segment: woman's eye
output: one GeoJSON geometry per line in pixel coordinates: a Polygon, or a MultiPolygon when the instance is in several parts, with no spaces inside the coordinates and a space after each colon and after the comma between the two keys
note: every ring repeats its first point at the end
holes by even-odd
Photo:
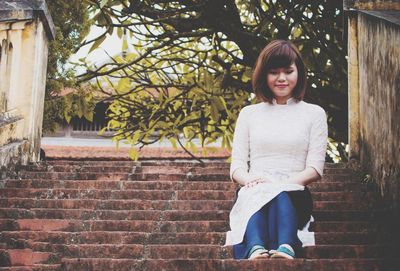
{"type": "Polygon", "coordinates": [[[287,70],[286,73],[289,74],[293,72],[293,70],[287,70]]]}

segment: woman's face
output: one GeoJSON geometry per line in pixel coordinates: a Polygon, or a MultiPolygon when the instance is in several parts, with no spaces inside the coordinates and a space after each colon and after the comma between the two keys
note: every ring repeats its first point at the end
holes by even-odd
{"type": "Polygon", "coordinates": [[[273,93],[275,97],[280,98],[290,98],[295,87],[297,83],[298,77],[298,72],[295,62],[288,67],[282,68],[270,69],[267,73],[267,84],[269,88],[273,93]]]}

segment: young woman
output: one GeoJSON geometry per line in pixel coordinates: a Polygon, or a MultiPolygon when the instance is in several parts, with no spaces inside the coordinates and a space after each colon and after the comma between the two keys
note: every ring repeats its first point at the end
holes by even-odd
{"type": "Polygon", "coordinates": [[[252,81],[254,92],[261,102],[253,105],[245,106],[239,113],[234,134],[230,172],[231,180],[240,184],[235,203],[230,214],[230,229],[227,233],[225,246],[233,245],[234,259],[279,258],[292,259],[299,255],[303,244],[297,234],[297,229],[302,229],[310,220],[312,209],[312,197],[306,186],[322,177],[327,144],[327,120],[325,112],[320,106],[303,101],[306,85],[306,69],[298,50],[290,41],[276,40],[268,44],[260,53],[254,69],[252,81]]]}

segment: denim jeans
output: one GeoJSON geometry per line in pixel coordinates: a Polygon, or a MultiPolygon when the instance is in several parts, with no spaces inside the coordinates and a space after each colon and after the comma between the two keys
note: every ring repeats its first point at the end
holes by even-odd
{"type": "Polygon", "coordinates": [[[282,244],[287,244],[291,245],[297,255],[302,247],[302,244],[297,235],[298,223],[298,219],[296,211],[288,192],[282,192],[265,205],[258,211],[252,215],[247,225],[245,235],[242,243],[233,246],[234,259],[244,259],[249,257],[248,253],[254,245],[260,245],[269,250],[272,249],[276,249],[282,244]]]}

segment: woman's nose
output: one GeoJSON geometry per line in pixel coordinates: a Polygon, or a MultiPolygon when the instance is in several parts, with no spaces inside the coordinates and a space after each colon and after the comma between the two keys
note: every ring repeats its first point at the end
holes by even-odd
{"type": "Polygon", "coordinates": [[[278,80],[279,81],[284,81],[285,79],[285,74],[283,73],[279,73],[278,80]]]}

